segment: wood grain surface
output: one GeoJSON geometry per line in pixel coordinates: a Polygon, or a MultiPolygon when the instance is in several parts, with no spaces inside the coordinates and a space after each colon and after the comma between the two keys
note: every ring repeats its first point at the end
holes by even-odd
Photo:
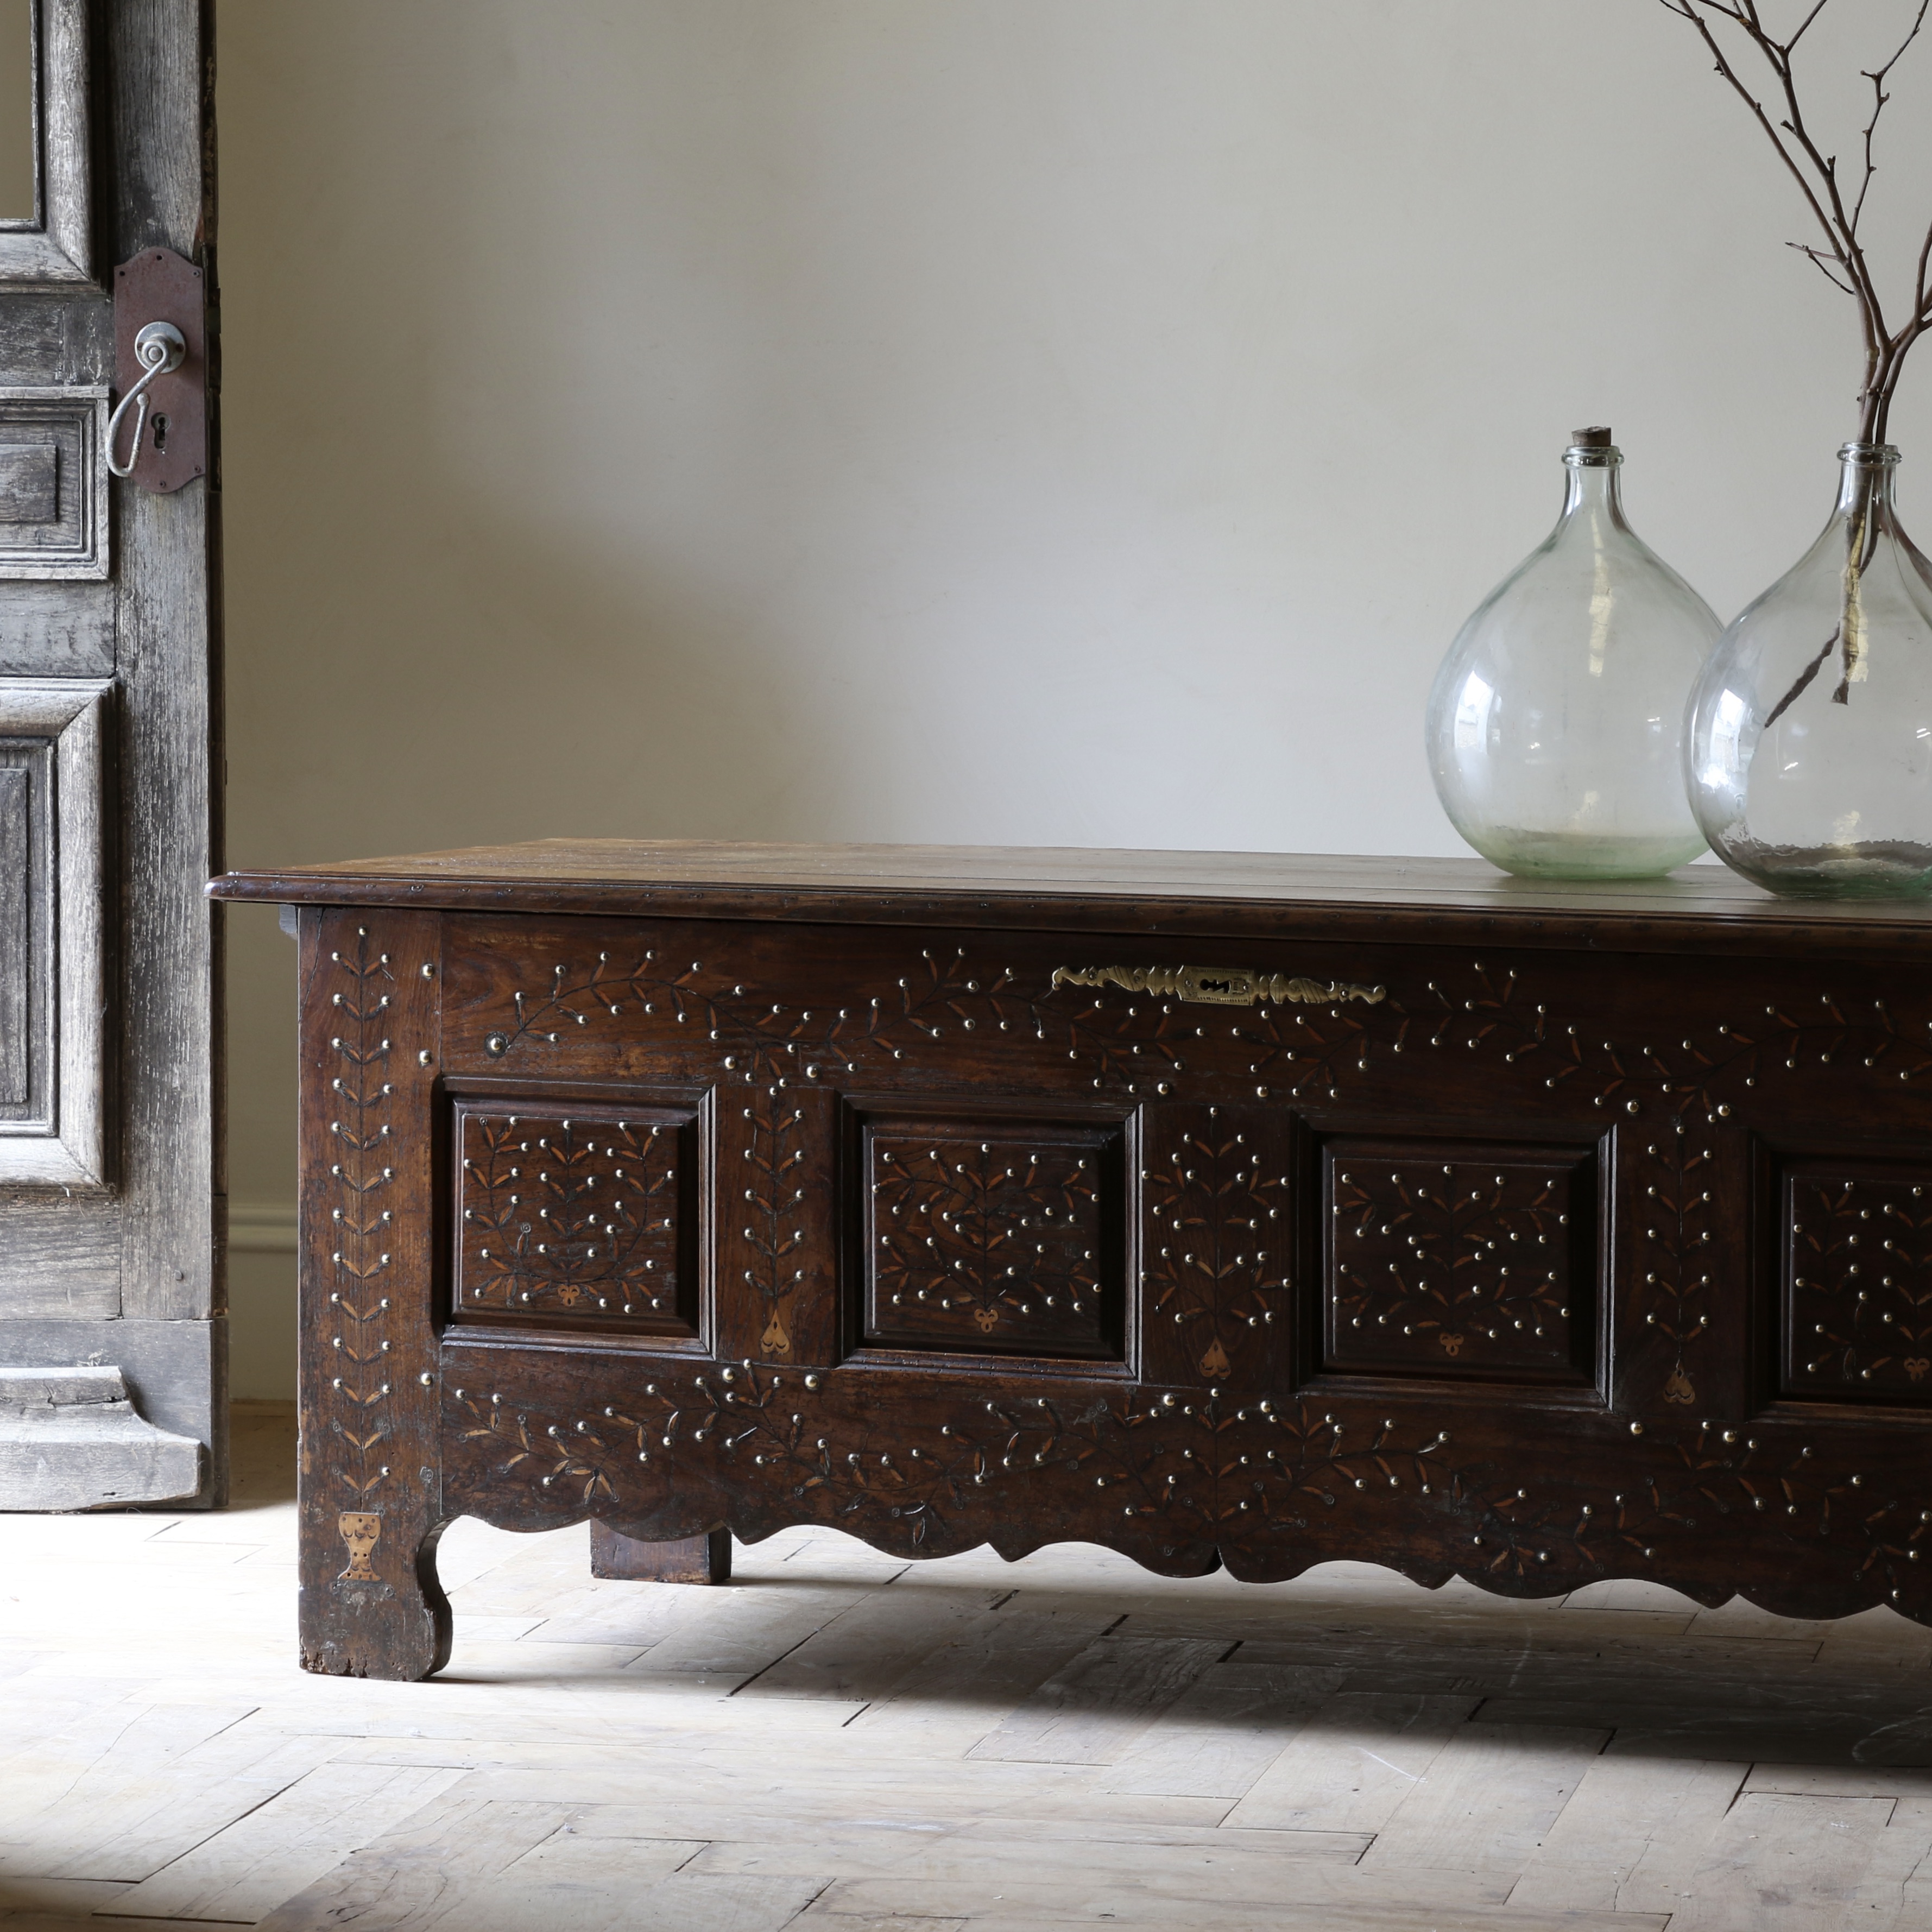
{"type": "Polygon", "coordinates": [[[1598,921],[1615,920],[1618,946],[1635,950],[1705,947],[1816,952],[1916,950],[1932,932],[1932,906],[1911,902],[1795,902],[1777,898],[1714,865],[1688,867],[1662,880],[1594,884],[1528,883],[1476,860],[1050,848],[546,839],[515,844],[226,874],[209,888],[217,897],[283,902],[376,904],[899,924],[945,920],[980,926],[1259,935],[1288,926],[1412,944],[1508,940],[1521,944],[1599,944],[1598,921]]]}

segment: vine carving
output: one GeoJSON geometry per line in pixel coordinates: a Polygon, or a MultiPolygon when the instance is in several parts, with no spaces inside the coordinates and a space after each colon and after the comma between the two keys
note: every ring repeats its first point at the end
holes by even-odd
{"type": "Polygon", "coordinates": [[[1589,1291],[1573,1266],[1572,1214],[1590,1214],[1587,1164],[1558,1153],[1539,1160],[1516,1149],[1485,1158],[1478,1150],[1448,1162],[1437,1154],[1383,1143],[1342,1143],[1329,1145],[1330,1360],[1336,1366],[1426,1368],[1437,1371],[1575,1372],[1578,1336],[1588,1332],[1572,1310],[1575,1298],[1589,1291]]]}
{"type": "Polygon", "coordinates": [[[1790,1297],[1789,1377],[1792,1394],[1922,1402],[1932,1399],[1927,1372],[1932,1368],[1932,1202],[1924,1181],[1824,1171],[1819,1162],[1787,1177],[1790,1297]]]}
{"type": "Polygon", "coordinates": [[[1000,1522],[1044,1522],[1049,1497],[1061,1532],[1112,1542],[1154,1528],[1175,1544],[1212,1544],[1241,1571],[1276,1574],[1268,1556],[1354,1515],[1369,1537],[1378,1519],[1433,1525],[1440,1569],[1513,1593],[1551,1594],[1600,1575],[1690,1578],[1720,1522],[1748,1517],[1754,1536],[1789,1551],[1792,1570],[1825,1571],[1848,1597],[1927,1610],[1921,1563],[1932,1535],[1932,1511],[1784,1427],[1763,1438],[1708,1423],[1658,1436],[1622,1477],[1510,1480],[1444,1431],[1297,1397],[1234,1403],[1136,1388],[1114,1395],[1047,1394],[938,1401],[933,1420],[876,1432],[859,1410],[829,1401],[826,1377],[724,1366],[646,1384],[640,1400],[577,1412],[506,1392],[452,1391],[453,1432],[500,1478],[520,1473],[555,1514],[647,1513],[671,1464],[682,1488],[698,1478],[788,1520],[821,1520],[892,1546],[938,1550],[969,1546],[1000,1522]]]}
{"type": "Polygon", "coordinates": [[[803,1110],[775,1085],[754,1095],[740,1111],[746,1127],[742,1174],[727,1177],[720,1210],[740,1215],[747,1264],[741,1270],[743,1283],[759,1304],[758,1346],[762,1355],[784,1359],[792,1354],[791,1314],[794,1298],[805,1276],[806,1237],[801,1222],[804,1200],[803,1110]]]}
{"type": "Polygon", "coordinates": [[[1110,1352],[1103,1301],[1102,1150],[1099,1136],[1069,1145],[1012,1133],[908,1126],[891,1131],[875,1126],[867,1136],[871,1237],[869,1245],[872,1331],[880,1338],[1029,1346],[1049,1353],[1070,1346],[1083,1352],[1110,1352]]]}
{"type": "Polygon", "coordinates": [[[1149,1222],[1143,1264],[1144,1306],[1164,1353],[1168,1328],[1175,1330],[1180,1361],[1210,1384],[1228,1378],[1251,1333],[1270,1328],[1287,1312],[1290,1282],[1290,1180],[1278,1142],[1278,1125],[1258,1108],[1211,1107],[1190,1112],[1178,1140],[1142,1173],[1149,1222]]]}
{"type": "Polygon", "coordinates": [[[327,1044],[338,1067],[329,1079],[328,1178],[337,1198],[329,1209],[329,1264],[336,1282],[327,1297],[332,1323],[327,1427],[340,1448],[326,1459],[329,1474],[350,1498],[338,1516],[338,1530],[348,1554],[340,1581],[374,1582],[368,1558],[382,1527],[379,1501],[392,1483],[391,1466],[383,1460],[393,1430],[389,1366],[392,1210],[384,1204],[396,1182],[388,1065],[394,1046],[389,1029],[394,982],[390,955],[373,945],[367,927],[358,927],[352,949],[332,950],[328,964],[344,983],[330,994],[332,1030],[327,1044]]]}
{"type": "Polygon", "coordinates": [[[680,1306],[678,1209],[681,1136],[675,1120],[494,1115],[466,1109],[461,1114],[462,1264],[458,1280],[458,1307],[466,1312],[632,1317],[676,1312],[680,1306]]]}

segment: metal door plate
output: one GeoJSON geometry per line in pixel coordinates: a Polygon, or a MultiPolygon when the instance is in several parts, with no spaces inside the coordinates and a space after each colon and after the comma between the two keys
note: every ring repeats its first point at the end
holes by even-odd
{"type": "Polygon", "coordinates": [[[147,392],[147,421],[130,478],[145,490],[169,494],[204,476],[207,460],[206,330],[206,280],[203,271],[172,251],[150,248],[118,267],[115,272],[116,395],[124,397],[145,373],[135,351],[135,338],[143,327],[158,320],[172,323],[185,340],[186,353],[179,367],[153,381],[147,392]]]}

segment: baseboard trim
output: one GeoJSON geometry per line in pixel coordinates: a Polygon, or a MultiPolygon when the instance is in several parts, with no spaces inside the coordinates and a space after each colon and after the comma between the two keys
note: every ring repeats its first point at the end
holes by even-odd
{"type": "Polygon", "coordinates": [[[297,1247],[298,1210],[293,1203],[230,1201],[228,1212],[230,1251],[238,1252],[295,1252],[297,1247]]]}

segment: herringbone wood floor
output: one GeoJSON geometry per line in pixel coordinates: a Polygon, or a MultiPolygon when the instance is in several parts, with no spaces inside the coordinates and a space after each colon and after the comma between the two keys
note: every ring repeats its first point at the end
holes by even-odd
{"type": "Polygon", "coordinates": [[[739,1581],[718,1591],[590,1580],[584,1529],[525,1538],[459,1524],[442,1546],[459,1624],[455,1661],[440,1682],[412,1686],[307,1678],[294,1666],[291,1425],[263,1414],[241,1425],[239,1502],[224,1515],[0,1518],[0,1913],[11,1931],[101,1917],[159,1926],[258,1922],[284,1932],[551,1932],[615,1927],[657,1932],[1018,1932],[1081,1924],[1401,1932],[1815,1932],[1932,1929],[1932,1634],[1882,1610],[1838,1624],[1794,1624],[1736,1604],[1711,1612],[1647,1586],[1605,1584],[1560,1602],[1521,1606],[1457,1587],[1432,1595],[1373,1569],[1340,1565],[1282,1587],[1161,1580],[1088,1546],[1050,1551],[1011,1567],[985,1553],[911,1568],[818,1532],[739,1552],[739,1581]]]}

